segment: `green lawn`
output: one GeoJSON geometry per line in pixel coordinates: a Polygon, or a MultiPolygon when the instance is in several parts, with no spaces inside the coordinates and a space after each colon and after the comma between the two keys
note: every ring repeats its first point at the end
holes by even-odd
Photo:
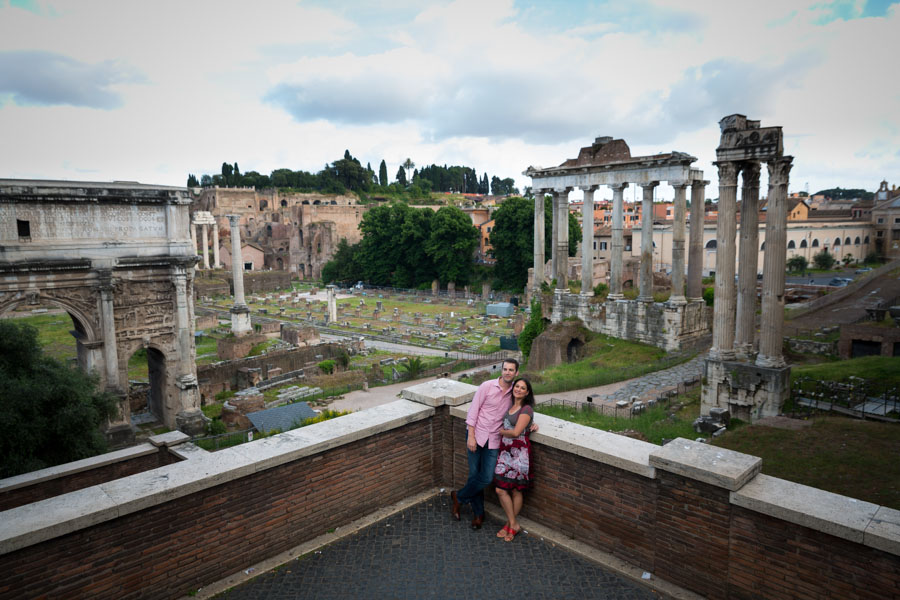
{"type": "Polygon", "coordinates": [[[841,417],[818,417],[810,427],[795,431],[755,425],[742,427],[712,441],[713,445],[761,457],[763,461],[761,470],[765,474],[900,510],[900,427],[896,424],[865,421],[841,417]]]}
{"type": "Polygon", "coordinates": [[[886,385],[895,385],[900,386],[900,357],[869,356],[861,358],[800,366],[792,368],[791,375],[792,381],[800,377],[804,377],[841,382],[847,381],[850,376],[877,381],[886,385]]]}
{"type": "Polygon", "coordinates": [[[30,325],[38,330],[38,341],[44,352],[48,355],[63,361],[77,358],[76,342],[70,332],[75,329],[72,319],[64,312],[55,312],[35,315],[13,317],[17,323],[30,325]]]}

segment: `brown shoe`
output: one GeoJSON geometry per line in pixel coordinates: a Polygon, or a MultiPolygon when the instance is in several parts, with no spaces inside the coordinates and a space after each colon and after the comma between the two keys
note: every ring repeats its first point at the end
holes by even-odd
{"type": "Polygon", "coordinates": [[[451,513],[453,517],[456,521],[461,521],[460,510],[460,504],[458,500],[456,491],[451,491],[450,495],[452,504],[451,509],[451,513]]]}
{"type": "Polygon", "coordinates": [[[484,521],[484,514],[478,515],[471,521],[471,526],[473,530],[477,530],[481,529],[484,521]]]}

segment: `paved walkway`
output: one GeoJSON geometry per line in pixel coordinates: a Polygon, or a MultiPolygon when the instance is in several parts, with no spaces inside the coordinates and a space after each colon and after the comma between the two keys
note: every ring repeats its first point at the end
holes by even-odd
{"type": "Polygon", "coordinates": [[[473,532],[466,522],[454,522],[449,515],[448,495],[441,494],[393,515],[350,536],[289,562],[279,569],[263,574],[216,597],[231,600],[250,600],[280,598],[303,599],[333,599],[353,598],[404,599],[409,598],[470,599],[495,598],[648,600],[660,597],[657,593],[534,535],[522,534],[509,544],[494,536],[503,523],[489,516],[483,529],[473,532]]]}

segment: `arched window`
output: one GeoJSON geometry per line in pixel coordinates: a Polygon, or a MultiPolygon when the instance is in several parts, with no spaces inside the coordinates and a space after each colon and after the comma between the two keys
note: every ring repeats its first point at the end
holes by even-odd
{"type": "Polygon", "coordinates": [[[763,242],[760,247],[760,251],[764,251],[765,249],[765,242],[763,242]]]}
{"type": "Polygon", "coordinates": [[[281,207],[287,207],[287,201],[283,199],[280,202],[281,207]]]}
{"type": "Polygon", "coordinates": [[[787,249],[796,249],[796,246],[794,241],[792,240],[788,242],[787,249]]]}
{"type": "Polygon", "coordinates": [[[849,236],[845,238],[844,243],[846,245],[850,245],[851,243],[851,239],[849,236]]]}
{"type": "Polygon", "coordinates": [[[838,236],[837,238],[835,238],[833,246],[840,246],[841,244],[841,240],[838,236]]]}
{"type": "Polygon", "coordinates": [[[715,239],[711,239],[705,246],[705,248],[709,250],[715,250],[717,247],[717,242],[715,239]]]}
{"type": "Polygon", "coordinates": [[[813,239],[811,246],[813,248],[817,248],[819,247],[819,243],[818,239],[813,239]]]}
{"type": "Polygon", "coordinates": [[[869,244],[870,242],[869,236],[865,236],[864,240],[864,244],[869,244]]]}
{"type": "Polygon", "coordinates": [[[806,239],[802,239],[799,247],[802,249],[805,248],[807,248],[808,245],[806,239]]]}
{"type": "Polygon", "coordinates": [[[854,241],[854,245],[860,245],[861,241],[859,236],[857,236],[854,241]]]}

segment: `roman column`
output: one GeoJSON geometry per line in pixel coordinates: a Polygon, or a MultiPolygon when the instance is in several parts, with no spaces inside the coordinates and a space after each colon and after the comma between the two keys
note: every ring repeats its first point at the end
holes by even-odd
{"type": "Polygon", "coordinates": [[[533,283],[533,290],[535,295],[539,295],[541,291],[541,285],[545,279],[545,198],[544,189],[535,190],[534,205],[534,246],[533,251],[534,259],[533,272],[534,270],[533,283]]]}
{"type": "Polygon", "coordinates": [[[237,336],[243,335],[252,330],[249,308],[246,304],[244,296],[243,275],[243,266],[238,215],[228,215],[230,225],[232,246],[232,263],[234,294],[234,304],[230,311],[232,320],[232,332],[237,336]]]}
{"type": "Polygon", "coordinates": [[[672,289],[669,301],[676,304],[686,304],[685,291],[685,226],[686,204],[686,182],[677,182],[672,184],[675,192],[674,205],[672,272],[671,280],[672,289]]]}
{"type": "Polygon", "coordinates": [[[213,227],[213,263],[212,267],[217,270],[220,266],[219,248],[219,244],[218,223],[214,218],[213,227]]]}
{"type": "Polygon", "coordinates": [[[558,221],[557,229],[556,266],[556,276],[557,282],[556,289],[565,291],[569,289],[567,280],[568,262],[569,232],[568,221],[568,198],[569,188],[554,190],[554,197],[558,199],[558,209],[556,221],[558,221]]]}
{"type": "Polygon", "coordinates": [[[551,279],[555,277],[557,272],[557,253],[558,231],[558,208],[559,196],[554,190],[550,190],[551,198],[551,275],[551,279]]]}
{"type": "Polygon", "coordinates": [[[120,392],[116,329],[114,311],[114,286],[111,269],[99,269],[98,273],[100,297],[100,320],[101,336],[103,343],[103,357],[105,369],[106,389],[120,392]]]}
{"type": "Polygon", "coordinates": [[[587,295],[593,295],[593,271],[594,253],[593,249],[594,235],[594,193],[598,186],[583,186],[584,195],[582,215],[582,278],[581,293],[587,295]]]}
{"type": "Polygon", "coordinates": [[[198,248],[197,243],[196,228],[197,226],[195,222],[190,222],[190,232],[193,251],[195,257],[198,253],[198,248]]]}
{"type": "Polygon", "coordinates": [[[764,259],[760,348],[756,361],[757,366],[779,368],[785,366],[782,350],[783,340],[785,265],[786,260],[787,214],[786,200],[789,178],[793,157],[786,156],[767,163],[769,179],[769,186],[766,221],[766,243],[764,259]]]}
{"type": "Polygon", "coordinates": [[[208,225],[204,223],[201,226],[201,238],[202,242],[203,264],[204,269],[208,270],[210,267],[208,252],[208,225]]]}
{"type": "Polygon", "coordinates": [[[647,302],[653,302],[653,273],[652,269],[653,247],[652,233],[653,217],[653,193],[658,181],[640,185],[643,189],[641,241],[641,256],[639,286],[640,285],[638,301],[647,302]]]}
{"type": "Polygon", "coordinates": [[[623,280],[624,245],[623,216],[624,190],[628,187],[628,183],[612,184],[611,186],[613,193],[612,236],[610,266],[610,292],[608,296],[609,300],[618,300],[623,298],[623,280]]]}
{"type": "Polygon", "coordinates": [[[760,165],[758,161],[751,161],[742,164],[742,186],[740,220],[740,240],[738,266],[738,290],[735,341],[735,352],[740,359],[748,359],[752,356],[755,333],[757,294],[757,274],[759,213],[758,209],[760,165]]]}
{"type": "Polygon", "coordinates": [[[691,182],[691,206],[689,244],[689,254],[687,284],[687,296],[690,301],[702,300],[703,245],[703,234],[705,222],[705,186],[709,184],[709,181],[696,180],[691,182]]]}
{"type": "Polygon", "coordinates": [[[738,167],[736,163],[719,161],[715,163],[718,168],[719,184],[719,195],[717,225],[717,238],[713,335],[713,341],[709,353],[710,358],[721,360],[734,360],[733,346],[734,338],[735,306],[735,244],[736,222],[735,208],[738,167]]]}

